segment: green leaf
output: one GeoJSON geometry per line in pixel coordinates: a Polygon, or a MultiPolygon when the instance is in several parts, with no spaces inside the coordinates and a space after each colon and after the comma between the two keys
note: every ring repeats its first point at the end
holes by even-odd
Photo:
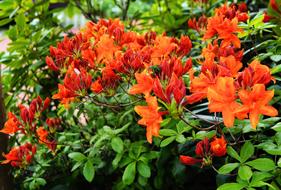
{"type": "Polygon", "coordinates": [[[76,162],[72,168],[71,171],[72,172],[78,168],[84,163],[82,162],[76,162]]]}
{"type": "Polygon", "coordinates": [[[160,125],[161,125],[161,127],[167,126],[170,122],[171,120],[171,118],[167,118],[163,120],[160,125]]]}
{"type": "Polygon", "coordinates": [[[86,159],[87,157],[83,154],[79,152],[71,152],[73,153],[69,153],[68,156],[70,158],[78,162],[80,162],[86,159]]]}
{"type": "Polygon", "coordinates": [[[218,170],[219,174],[227,174],[234,170],[235,169],[241,164],[238,163],[231,163],[223,165],[223,166],[218,170]]]}
{"type": "Polygon", "coordinates": [[[135,178],[136,170],[136,162],[133,162],[131,163],[126,167],[122,177],[122,180],[124,184],[128,185],[132,184],[135,178]]]}
{"type": "Polygon", "coordinates": [[[281,66],[279,63],[278,65],[272,68],[271,70],[271,74],[275,74],[281,72],[281,66]]]}
{"type": "Polygon", "coordinates": [[[17,26],[19,30],[24,30],[25,26],[26,23],[24,14],[22,13],[18,15],[17,15],[15,19],[15,20],[17,24],[17,26]]]}
{"type": "Polygon", "coordinates": [[[177,135],[177,132],[171,129],[161,129],[160,131],[160,135],[165,136],[172,136],[177,135]]]}
{"type": "Polygon", "coordinates": [[[3,19],[1,19],[0,22],[0,26],[3,26],[11,22],[13,19],[7,18],[3,19]]]}
{"type": "Polygon", "coordinates": [[[273,176],[272,175],[272,174],[265,172],[254,172],[252,176],[251,184],[252,183],[260,181],[265,181],[273,176]]]}
{"type": "Polygon", "coordinates": [[[278,132],[281,132],[281,122],[279,122],[273,126],[272,129],[278,132]]]}
{"type": "Polygon", "coordinates": [[[111,141],[111,145],[113,150],[118,153],[121,153],[122,152],[124,148],[124,144],[122,139],[121,138],[116,136],[117,137],[113,137],[111,141]]]}
{"type": "Polygon", "coordinates": [[[113,167],[116,168],[117,168],[118,165],[123,156],[123,153],[120,153],[116,154],[116,155],[113,161],[112,162],[113,167]]]}
{"type": "Polygon", "coordinates": [[[182,121],[178,122],[177,126],[177,130],[178,134],[181,134],[192,129],[192,127],[188,126],[185,122],[181,120],[182,121]]]}
{"type": "Polygon", "coordinates": [[[217,189],[218,190],[239,190],[244,188],[246,186],[244,184],[234,183],[227,183],[225,184],[224,184],[217,189]]]}
{"type": "Polygon", "coordinates": [[[227,154],[232,157],[239,161],[241,160],[241,159],[237,152],[230,146],[228,146],[227,149],[227,154]]]}
{"type": "Polygon", "coordinates": [[[240,166],[238,170],[238,174],[241,179],[244,180],[249,181],[249,180],[252,176],[253,173],[252,172],[251,168],[249,166],[243,165],[244,166],[240,166]]]}
{"type": "Polygon", "coordinates": [[[91,182],[92,181],[94,177],[95,171],[93,164],[89,159],[85,164],[83,170],[83,174],[85,178],[88,182],[91,182]]]}
{"type": "Polygon", "coordinates": [[[185,143],[186,142],[186,138],[184,137],[185,136],[181,134],[176,136],[176,141],[181,144],[185,143]]]}
{"type": "Polygon", "coordinates": [[[148,165],[141,161],[137,162],[137,169],[140,175],[146,178],[149,178],[151,175],[150,167],[148,165]]]}
{"type": "Polygon", "coordinates": [[[281,155],[281,147],[276,147],[278,148],[266,148],[263,150],[270,154],[273,155],[281,155]]]}
{"type": "Polygon", "coordinates": [[[275,164],[272,159],[266,158],[259,158],[257,159],[252,161],[246,162],[246,164],[258,170],[263,171],[270,171],[275,169],[275,164]]]}
{"type": "Polygon", "coordinates": [[[242,147],[240,153],[241,161],[242,163],[249,159],[254,153],[254,148],[253,144],[249,141],[247,141],[242,147]]]}
{"type": "Polygon", "coordinates": [[[281,59],[281,55],[273,55],[269,57],[271,58],[270,59],[275,62],[279,62],[281,59]]]}
{"type": "Polygon", "coordinates": [[[161,142],[160,147],[164,147],[168,145],[174,141],[176,137],[174,136],[170,136],[172,137],[169,137],[165,139],[161,142]]]}

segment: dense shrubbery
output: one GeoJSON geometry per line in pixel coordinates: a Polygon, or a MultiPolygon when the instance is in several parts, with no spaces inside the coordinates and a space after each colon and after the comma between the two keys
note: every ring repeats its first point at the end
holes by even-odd
{"type": "Polygon", "coordinates": [[[69,1],[68,10],[76,6],[90,21],[79,32],[67,34],[69,27],[62,27],[47,2],[38,5],[38,14],[26,14],[34,8],[32,3],[19,7],[6,22],[10,22],[15,15],[16,25],[10,27],[8,34],[12,41],[7,52],[2,55],[2,62],[6,62],[6,71],[3,82],[6,97],[6,105],[9,110],[7,120],[1,132],[10,135],[10,151],[4,154],[3,164],[11,164],[17,188],[28,189],[76,189],[80,187],[103,189],[220,189],[278,189],[281,185],[280,170],[281,164],[281,129],[279,113],[281,95],[280,90],[281,33],[280,29],[281,1],[271,0],[269,4],[257,1],[237,4],[208,1],[173,2],[167,1],[152,2],[106,1],[109,7],[116,5],[122,11],[116,15],[105,11],[100,7],[94,7],[91,1],[69,1]],[[131,7],[137,3],[159,9],[158,16],[150,16],[151,12],[133,13],[135,9],[131,7]],[[124,21],[117,19],[100,19],[104,16],[112,17],[120,16],[124,21]],[[40,14],[44,18],[50,15],[48,22],[41,22],[40,14]]]}

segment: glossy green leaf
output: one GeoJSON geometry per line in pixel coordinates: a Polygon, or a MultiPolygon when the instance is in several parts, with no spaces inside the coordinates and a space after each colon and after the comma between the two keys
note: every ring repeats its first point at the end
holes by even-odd
{"type": "Polygon", "coordinates": [[[124,184],[128,185],[132,184],[135,178],[136,172],[136,162],[133,162],[131,163],[126,167],[122,177],[122,180],[124,184]]]}
{"type": "Polygon", "coordinates": [[[266,158],[259,158],[257,159],[252,161],[246,162],[246,164],[258,170],[263,171],[270,171],[275,169],[275,164],[272,159],[266,158]]]}
{"type": "Polygon", "coordinates": [[[245,162],[247,160],[254,154],[254,148],[253,144],[249,141],[247,141],[242,147],[240,152],[241,162],[245,162]]]}
{"type": "Polygon", "coordinates": [[[150,167],[146,164],[141,161],[137,162],[137,169],[140,175],[146,178],[149,178],[151,174],[150,167]]]}
{"type": "Polygon", "coordinates": [[[230,164],[226,164],[221,167],[222,168],[219,168],[218,172],[221,174],[227,174],[231,172],[235,169],[241,164],[238,163],[228,163],[230,164]]]}
{"type": "Polygon", "coordinates": [[[249,166],[243,165],[244,166],[240,166],[238,170],[238,174],[241,179],[244,180],[249,181],[249,180],[252,176],[253,173],[252,172],[251,168],[249,166]]]}
{"type": "Polygon", "coordinates": [[[123,140],[119,137],[115,136],[117,137],[113,137],[111,141],[111,145],[113,150],[118,153],[121,153],[123,151],[124,147],[123,140]]]}
{"type": "Polygon", "coordinates": [[[94,178],[95,170],[93,164],[89,159],[85,164],[83,168],[83,174],[85,178],[88,182],[91,182],[94,178]]]}

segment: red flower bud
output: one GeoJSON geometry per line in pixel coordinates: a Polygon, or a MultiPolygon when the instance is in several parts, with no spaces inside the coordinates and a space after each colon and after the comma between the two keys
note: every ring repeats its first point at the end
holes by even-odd
{"type": "Polygon", "coordinates": [[[195,165],[195,164],[203,162],[202,161],[202,159],[198,159],[188,156],[180,155],[179,159],[182,164],[187,165],[195,165]]]}

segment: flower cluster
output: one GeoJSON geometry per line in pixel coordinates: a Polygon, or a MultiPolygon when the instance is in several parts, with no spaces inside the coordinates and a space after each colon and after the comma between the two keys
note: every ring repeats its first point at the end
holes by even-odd
{"type": "Polygon", "coordinates": [[[179,39],[166,36],[165,34],[157,36],[155,32],[149,32],[143,35],[138,34],[130,31],[125,31],[123,24],[118,20],[101,20],[97,23],[88,23],[86,27],[79,33],[70,39],[66,37],[55,47],[50,48],[51,56],[46,58],[46,62],[53,71],[60,72],[64,77],[63,84],[58,84],[59,92],[52,97],[61,101],[65,106],[81,97],[86,97],[90,91],[95,94],[105,93],[106,94],[111,93],[123,82],[131,83],[135,77],[137,83],[129,91],[130,95],[144,94],[147,102],[149,106],[136,106],[135,109],[138,114],[143,117],[138,123],[147,127],[147,140],[152,143],[152,136],[158,136],[158,133],[163,113],[159,112],[157,97],[165,102],[170,103],[174,100],[179,104],[185,104],[186,88],[181,76],[188,72],[192,66],[192,60],[185,57],[191,49],[192,45],[190,40],[187,36],[183,36],[179,39]],[[154,92],[154,97],[151,93],[154,92]]]}
{"type": "Polygon", "coordinates": [[[208,97],[210,112],[221,112],[225,126],[229,127],[233,126],[234,118],[242,119],[249,118],[251,122],[252,127],[256,128],[260,115],[275,116],[278,114],[276,109],[268,104],[274,95],[274,90],[267,91],[265,85],[269,83],[272,79],[269,68],[265,65],[263,65],[257,60],[252,61],[248,66],[241,71],[243,66],[242,61],[243,50],[240,49],[241,43],[237,35],[241,30],[238,26],[238,21],[244,21],[244,16],[245,5],[241,3],[239,10],[225,5],[215,10],[215,15],[209,18],[208,21],[206,32],[203,38],[209,40],[209,44],[202,51],[201,71],[198,76],[194,76],[194,70],[190,75],[191,80],[190,89],[192,94],[187,96],[188,103],[192,104],[208,97]]]}
{"type": "Polygon", "coordinates": [[[197,158],[189,157],[191,156],[180,155],[179,160],[180,158],[181,163],[185,164],[186,165],[194,165],[198,163],[201,163],[203,168],[203,166],[208,166],[212,164],[212,159],[214,156],[219,157],[224,156],[226,153],[226,149],[227,143],[224,137],[219,138],[215,137],[210,143],[208,138],[207,138],[197,143],[195,151],[197,158]]]}
{"type": "MultiPolygon", "coordinates": [[[[54,139],[50,140],[49,130],[43,129],[45,127],[39,126],[42,119],[42,113],[49,107],[51,99],[47,98],[43,101],[39,95],[37,98],[33,99],[28,107],[21,104],[19,106],[20,114],[20,118],[11,112],[8,113],[8,120],[5,122],[4,127],[0,132],[10,135],[18,134],[19,138],[23,135],[27,137],[31,137],[31,141],[34,143],[38,142],[46,145],[50,150],[55,151],[56,147],[56,142],[54,139]]],[[[8,163],[11,161],[12,166],[19,166],[24,165],[31,162],[32,158],[36,151],[36,146],[29,143],[25,143],[27,144],[11,149],[9,153],[4,156],[7,160],[1,163],[8,163]],[[32,154],[29,153],[32,152],[32,154]]],[[[50,123],[50,119],[47,119],[46,123],[50,123]]]]}
{"type": "Polygon", "coordinates": [[[36,153],[36,146],[29,143],[27,143],[21,146],[12,148],[8,154],[4,154],[3,156],[4,156],[6,160],[2,161],[2,164],[6,164],[10,163],[13,167],[23,167],[31,163],[35,153],[36,153]]]}

